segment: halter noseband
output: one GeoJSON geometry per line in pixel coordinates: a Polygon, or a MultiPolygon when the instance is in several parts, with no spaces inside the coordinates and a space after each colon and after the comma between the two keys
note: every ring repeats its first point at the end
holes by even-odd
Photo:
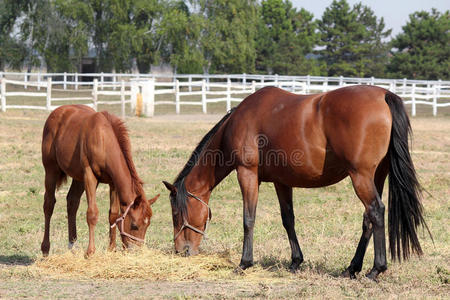
{"type": "Polygon", "coordinates": [[[183,215],[183,224],[179,231],[178,232],[174,237],[174,240],[178,239],[177,238],[185,228],[188,228],[206,237],[206,233],[210,220],[210,209],[207,203],[202,200],[198,197],[194,195],[189,192],[187,192],[187,195],[201,202],[201,203],[207,207],[207,210],[208,214],[206,223],[204,231],[200,230],[201,229],[196,228],[188,223],[185,217],[183,215]]]}
{"type": "Polygon", "coordinates": [[[125,232],[123,228],[125,218],[129,211],[131,207],[134,203],[136,201],[132,201],[128,206],[123,215],[116,219],[116,220],[112,226],[111,224],[111,229],[115,227],[119,221],[120,222],[121,222],[120,226],[121,227],[117,226],[119,230],[121,235],[125,236],[133,240],[140,242],[145,243],[145,239],[141,239],[125,232]]]}

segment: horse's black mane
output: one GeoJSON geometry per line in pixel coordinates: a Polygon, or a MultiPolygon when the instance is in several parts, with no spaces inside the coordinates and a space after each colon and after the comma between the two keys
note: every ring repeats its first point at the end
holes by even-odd
{"type": "Polygon", "coordinates": [[[195,149],[192,153],[189,159],[182,170],[178,175],[175,180],[174,185],[177,189],[177,194],[175,200],[173,204],[178,210],[182,215],[187,216],[186,202],[187,196],[187,191],[185,187],[184,182],[185,177],[189,174],[198,161],[202,152],[207,146],[212,138],[217,132],[222,125],[231,115],[236,108],[233,108],[204,136],[195,149]]]}

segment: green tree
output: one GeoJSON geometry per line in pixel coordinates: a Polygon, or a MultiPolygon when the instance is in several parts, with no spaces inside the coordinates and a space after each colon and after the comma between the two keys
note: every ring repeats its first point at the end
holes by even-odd
{"type": "Polygon", "coordinates": [[[319,75],[321,71],[320,65],[316,59],[307,59],[306,55],[313,52],[313,48],[318,41],[319,36],[316,32],[317,26],[312,14],[303,9],[299,11],[292,7],[292,3],[287,0],[264,0],[261,4],[261,16],[258,30],[257,45],[257,54],[256,67],[259,71],[264,72],[290,75],[293,74],[306,74],[319,75]]]}
{"type": "Polygon", "coordinates": [[[14,26],[19,18],[27,7],[28,1],[26,0],[0,0],[0,70],[3,70],[7,64],[14,68],[21,68],[29,52],[27,47],[21,40],[18,34],[13,33],[14,26]]]}
{"type": "Polygon", "coordinates": [[[409,17],[409,21],[406,25],[402,27],[403,32],[397,35],[392,41],[392,45],[395,49],[393,56],[388,67],[389,76],[400,78],[404,78],[425,79],[429,80],[438,79],[448,80],[450,76],[450,19],[449,11],[442,13],[438,12],[435,8],[430,12],[422,11],[413,13],[409,17]]]}
{"type": "Polygon", "coordinates": [[[194,7],[195,13],[203,20],[201,32],[198,46],[202,54],[204,63],[203,68],[204,72],[209,73],[240,73],[245,72],[249,73],[254,72],[255,60],[256,56],[255,43],[257,20],[257,0],[251,0],[246,1],[236,0],[192,0],[191,3],[194,7]]]}
{"type": "Polygon", "coordinates": [[[321,35],[321,45],[325,48],[318,52],[322,60],[326,63],[329,76],[354,76],[359,77],[378,76],[383,76],[384,69],[388,56],[388,50],[387,43],[383,41],[390,35],[391,30],[385,30],[385,24],[383,18],[378,19],[370,8],[359,3],[351,8],[346,0],[334,0],[330,6],[326,9],[319,23],[319,28],[321,35]]]}

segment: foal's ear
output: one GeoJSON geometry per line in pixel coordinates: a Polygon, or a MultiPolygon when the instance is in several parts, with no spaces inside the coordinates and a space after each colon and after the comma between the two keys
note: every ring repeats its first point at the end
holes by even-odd
{"type": "Polygon", "coordinates": [[[176,194],[177,192],[177,190],[175,186],[171,184],[166,181],[162,181],[165,186],[171,193],[176,194]]]}
{"type": "Polygon", "coordinates": [[[159,198],[160,194],[157,195],[153,198],[149,200],[149,204],[151,205],[155,203],[158,198],[159,198]]]}

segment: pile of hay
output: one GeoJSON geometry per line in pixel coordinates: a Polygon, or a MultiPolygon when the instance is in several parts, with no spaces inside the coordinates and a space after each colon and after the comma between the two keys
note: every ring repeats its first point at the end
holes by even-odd
{"type": "Polygon", "coordinates": [[[177,255],[164,253],[159,250],[144,248],[135,251],[103,252],[97,253],[86,260],[82,251],[72,252],[68,252],[59,255],[55,254],[45,258],[38,259],[33,265],[29,267],[29,271],[36,274],[59,278],[63,277],[68,278],[72,278],[121,279],[125,279],[129,278],[151,280],[151,281],[166,280],[176,281],[194,279],[221,279],[228,278],[232,275],[236,265],[232,263],[229,253],[223,253],[208,255],[199,255],[191,257],[184,257],[177,255]]]}

